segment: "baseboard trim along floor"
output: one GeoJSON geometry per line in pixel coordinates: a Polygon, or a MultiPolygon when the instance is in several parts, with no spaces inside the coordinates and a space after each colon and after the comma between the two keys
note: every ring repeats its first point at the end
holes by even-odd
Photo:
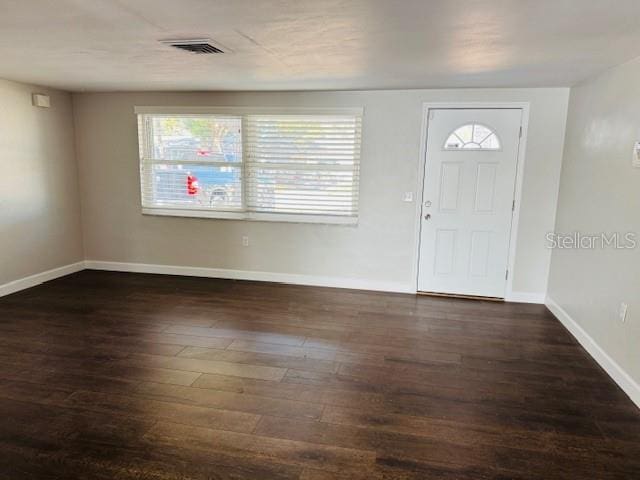
{"type": "Polygon", "coordinates": [[[640,386],[615,360],[611,358],[589,334],[551,297],[547,297],[546,306],[576,339],[591,356],[607,373],[629,397],[640,409],[640,386]]]}
{"type": "Polygon", "coordinates": [[[14,293],[43,283],[73,273],[80,271],[85,269],[85,262],[81,261],[52,269],[0,285],[0,297],[14,293]]]}

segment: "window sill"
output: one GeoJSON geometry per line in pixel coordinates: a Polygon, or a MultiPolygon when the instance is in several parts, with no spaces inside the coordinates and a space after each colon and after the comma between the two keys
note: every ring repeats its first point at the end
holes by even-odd
{"type": "Polygon", "coordinates": [[[330,224],[347,225],[357,225],[358,221],[358,217],[322,215],[287,214],[275,213],[262,213],[235,211],[221,211],[199,210],[177,209],[147,208],[142,208],[142,215],[169,216],[195,218],[222,219],[233,220],[296,223],[330,224]]]}

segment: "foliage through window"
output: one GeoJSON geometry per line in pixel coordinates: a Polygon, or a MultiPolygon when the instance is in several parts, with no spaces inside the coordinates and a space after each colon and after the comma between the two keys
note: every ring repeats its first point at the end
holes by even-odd
{"type": "Polygon", "coordinates": [[[468,124],[458,128],[448,136],[444,146],[445,150],[497,150],[501,149],[499,140],[495,132],[488,127],[480,124],[468,124]]]}
{"type": "Polygon", "coordinates": [[[139,131],[142,205],[144,213],[225,218],[353,223],[357,220],[361,123],[361,116],[352,114],[280,114],[276,115],[246,114],[239,115],[142,113],[138,115],[139,131]]]}

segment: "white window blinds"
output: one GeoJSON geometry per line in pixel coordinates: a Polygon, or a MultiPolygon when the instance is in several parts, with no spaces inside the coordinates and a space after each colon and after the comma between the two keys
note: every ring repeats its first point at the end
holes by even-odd
{"type": "Polygon", "coordinates": [[[246,199],[248,209],[257,212],[311,215],[328,215],[357,217],[358,211],[359,167],[361,135],[361,117],[352,115],[246,115],[245,122],[246,199]]]}
{"type": "Polygon", "coordinates": [[[353,110],[327,113],[307,112],[267,114],[255,113],[247,109],[238,109],[226,114],[174,113],[169,109],[168,113],[139,112],[139,128],[141,163],[141,184],[143,212],[152,214],[331,223],[356,223],[358,214],[359,172],[361,135],[361,114],[353,110]]]}
{"type": "Polygon", "coordinates": [[[143,208],[154,209],[221,211],[242,209],[242,164],[241,117],[202,115],[139,115],[141,170],[141,196],[143,208]]]}

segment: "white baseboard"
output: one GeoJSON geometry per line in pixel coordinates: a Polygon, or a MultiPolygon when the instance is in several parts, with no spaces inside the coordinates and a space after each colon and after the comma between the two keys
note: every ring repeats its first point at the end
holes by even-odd
{"type": "Polygon", "coordinates": [[[551,297],[547,296],[545,304],[549,309],[597,362],[631,399],[640,409],[640,385],[614,360],[597,343],[558,303],[554,301],[551,297]]]}
{"type": "Polygon", "coordinates": [[[216,278],[272,282],[302,285],[352,289],[405,293],[415,293],[415,288],[401,283],[373,281],[359,279],[339,277],[330,277],[296,274],[213,268],[194,267],[170,265],[131,263],[88,260],[84,262],[86,269],[127,272],[148,273],[216,278]]]}
{"type": "Polygon", "coordinates": [[[506,294],[505,300],[508,302],[527,303],[544,304],[546,295],[544,293],[534,292],[520,292],[514,291],[506,294]]]}
{"type": "MultiPolygon", "coordinates": [[[[377,291],[416,294],[416,287],[409,284],[340,277],[333,277],[244,270],[197,267],[157,264],[150,264],[88,260],[84,262],[86,269],[127,272],[178,275],[243,280],[272,282],[301,285],[377,291]]],[[[546,294],[534,292],[512,292],[504,299],[509,302],[532,303],[544,304],[546,294]]]]}
{"type": "MultiPolygon", "coordinates": [[[[86,269],[129,272],[192,276],[203,277],[272,282],[314,286],[379,291],[415,294],[417,290],[412,285],[393,282],[387,282],[350,278],[254,271],[168,265],[88,260],[83,262],[78,262],[26,277],[0,286],[0,296],[6,295],[35,286],[44,282],[86,269]]],[[[505,299],[510,302],[535,303],[544,303],[544,294],[527,292],[511,292],[505,299]]]]}
{"type": "MultiPolygon", "coordinates": [[[[410,285],[400,283],[373,281],[353,278],[320,276],[228,269],[195,267],[168,265],[102,261],[88,260],[83,262],[79,262],[29,276],[0,286],[0,296],[6,295],[35,286],[44,282],[86,269],[129,272],[162,274],[259,281],[315,286],[415,294],[416,290],[410,285]]],[[[533,303],[544,303],[544,294],[527,292],[511,292],[505,299],[510,302],[533,303]]]]}
{"type": "Polygon", "coordinates": [[[83,270],[85,267],[84,262],[79,262],[67,265],[36,274],[20,279],[1,285],[0,286],[0,297],[14,293],[40,284],[63,276],[83,270]]]}

